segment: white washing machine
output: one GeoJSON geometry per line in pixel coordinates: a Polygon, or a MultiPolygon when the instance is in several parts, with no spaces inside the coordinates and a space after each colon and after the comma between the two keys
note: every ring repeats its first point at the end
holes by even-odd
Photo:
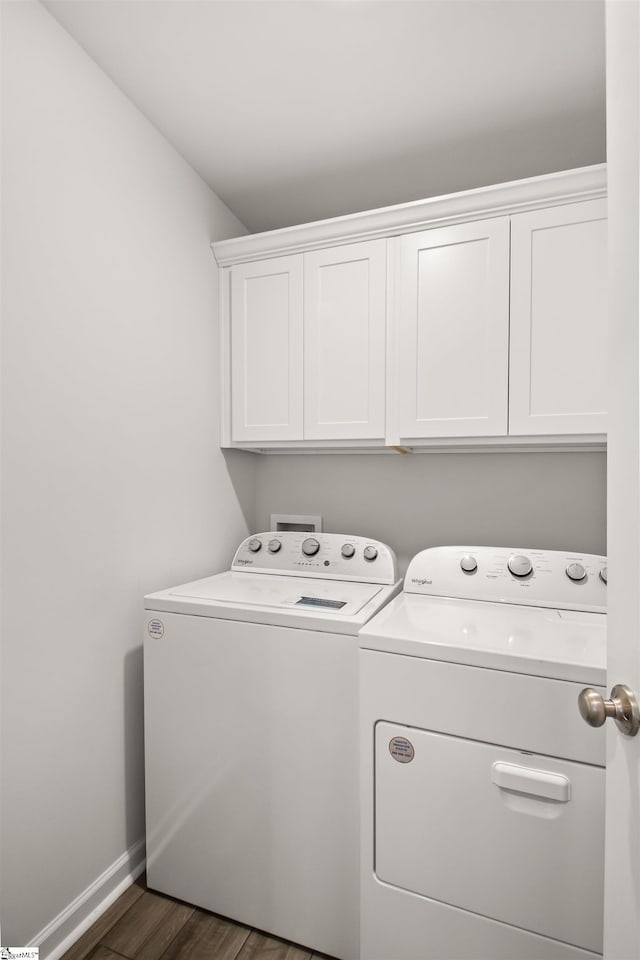
{"type": "Polygon", "coordinates": [[[259,534],[242,542],[228,572],[145,597],[144,660],[147,845],[147,876],[149,887],[337,958],[357,958],[359,937],[358,630],[400,590],[395,556],[387,545],[360,537],[287,532],[259,534]]]}
{"type": "Polygon", "coordinates": [[[440,547],[422,551],[410,562],[403,592],[361,630],[362,854],[361,887],[361,955],[364,960],[565,960],[598,956],[602,950],[605,733],[586,726],[579,714],[576,698],[586,684],[606,695],[606,558],[557,552],[476,547],[440,547]]]}

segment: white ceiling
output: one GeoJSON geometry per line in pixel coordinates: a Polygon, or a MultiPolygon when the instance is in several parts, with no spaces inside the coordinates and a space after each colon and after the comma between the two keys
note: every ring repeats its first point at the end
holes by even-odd
{"type": "Polygon", "coordinates": [[[605,145],[604,0],[49,0],[45,5],[253,232],[604,161],[605,145]]]}

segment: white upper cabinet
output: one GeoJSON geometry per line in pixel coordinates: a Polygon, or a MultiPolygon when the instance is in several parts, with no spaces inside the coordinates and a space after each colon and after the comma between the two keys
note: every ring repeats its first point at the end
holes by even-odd
{"type": "Polygon", "coordinates": [[[386,291],[386,240],[375,240],[306,253],[304,257],[304,438],[313,440],[385,438],[386,291]]]}
{"type": "Polygon", "coordinates": [[[298,255],[233,266],[231,273],[230,301],[231,319],[231,406],[232,440],[237,442],[290,441],[303,439],[302,397],[303,319],[302,257],[298,255]]]}
{"type": "Polygon", "coordinates": [[[607,257],[606,200],[600,199],[537,210],[512,216],[510,388],[509,431],[511,435],[603,434],[606,430],[607,312],[607,257]]]}
{"type": "Polygon", "coordinates": [[[528,445],[602,444],[606,436],[607,300],[606,169],[598,165],[214,243],[217,262],[223,267],[221,359],[221,444],[259,450],[315,449],[452,448],[464,445],[504,448],[528,445]]]}
{"type": "Polygon", "coordinates": [[[396,367],[400,438],[505,436],[507,431],[509,322],[509,217],[498,217],[406,235],[400,239],[400,270],[396,314],[396,367]]]}

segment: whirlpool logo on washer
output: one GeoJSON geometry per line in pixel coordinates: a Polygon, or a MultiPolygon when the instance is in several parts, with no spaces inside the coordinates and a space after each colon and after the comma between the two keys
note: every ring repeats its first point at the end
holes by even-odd
{"type": "Polygon", "coordinates": [[[249,559],[245,559],[239,558],[237,561],[238,565],[251,565],[253,564],[253,560],[249,559]]]}
{"type": "Polygon", "coordinates": [[[432,579],[418,578],[412,578],[411,582],[416,585],[432,585],[432,579]]]}

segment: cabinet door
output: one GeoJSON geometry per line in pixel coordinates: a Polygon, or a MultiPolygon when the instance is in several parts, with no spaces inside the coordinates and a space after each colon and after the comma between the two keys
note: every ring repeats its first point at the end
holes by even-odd
{"type": "Polygon", "coordinates": [[[304,283],[305,331],[304,364],[305,386],[305,439],[353,439],[384,438],[385,427],[386,240],[375,240],[305,254],[304,283]]]}
{"type": "Polygon", "coordinates": [[[400,434],[403,438],[473,436],[505,436],[507,428],[508,354],[509,220],[504,217],[436,229],[404,236],[401,241],[401,268],[398,304],[397,365],[400,434]]]}
{"type": "Polygon", "coordinates": [[[301,255],[233,266],[231,273],[231,306],[232,436],[233,441],[278,441],[302,439],[302,345],[303,323],[302,282],[303,263],[301,255]]]}
{"type": "Polygon", "coordinates": [[[607,277],[606,200],[594,200],[540,210],[512,217],[510,396],[509,433],[515,435],[601,433],[606,432],[607,277]]]}

